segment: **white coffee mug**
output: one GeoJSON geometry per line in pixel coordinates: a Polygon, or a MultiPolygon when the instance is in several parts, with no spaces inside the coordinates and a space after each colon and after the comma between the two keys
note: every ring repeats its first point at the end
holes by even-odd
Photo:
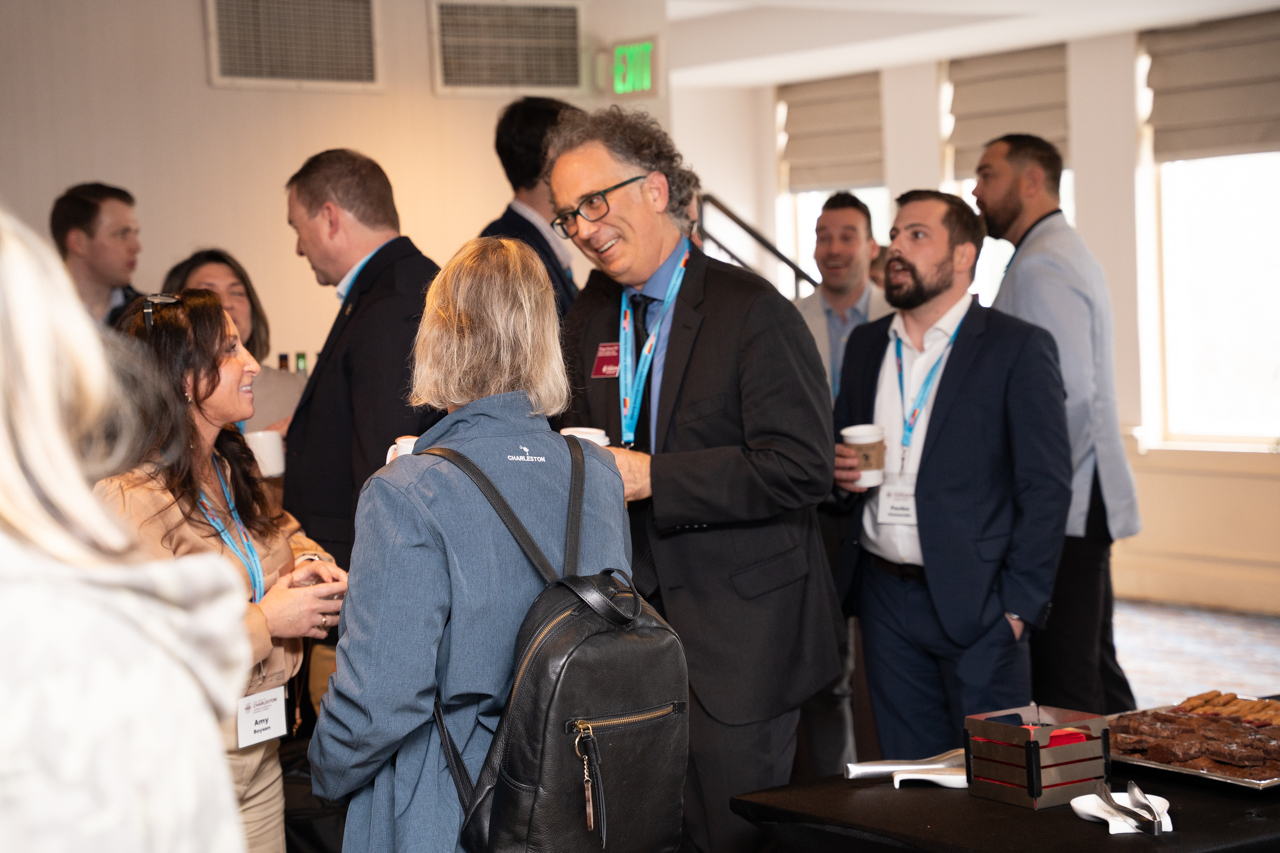
{"type": "Polygon", "coordinates": [[[243,437],[256,458],[261,476],[265,478],[272,478],[281,476],[285,470],[285,462],[283,436],[278,432],[271,430],[247,432],[243,437]]]}
{"type": "Polygon", "coordinates": [[[561,430],[561,434],[566,435],[571,435],[596,444],[603,447],[610,446],[610,440],[605,430],[587,427],[569,427],[561,430]]]}
{"type": "Polygon", "coordinates": [[[842,428],[841,433],[843,443],[854,448],[858,452],[860,476],[858,485],[869,488],[882,485],[884,480],[883,472],[885,448],[883,427],[875,424],[863,424],[842,428]]]}
{"type": "Polygon", "coordinates": [[[412,454],[419,436],[402,436],[397,438],[395,443],[388,449],[386,460],[386,465],[399,456],[413,455],[412,454]]]}

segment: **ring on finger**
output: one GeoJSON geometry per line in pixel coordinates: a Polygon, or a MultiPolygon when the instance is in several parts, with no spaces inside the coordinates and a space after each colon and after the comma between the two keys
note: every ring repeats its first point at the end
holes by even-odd
{"type": "Polygon", "coordinates": [[[327,619],[327,614],[321,614],[321,627],[327,630],[328,626],[327,619]]]}

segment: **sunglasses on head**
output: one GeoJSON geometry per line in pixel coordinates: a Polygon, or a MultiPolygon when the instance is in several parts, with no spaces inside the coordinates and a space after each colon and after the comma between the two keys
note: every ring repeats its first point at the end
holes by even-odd
{"type": "Polygon", "coordinates": [[[143,309],[144,321],[148,335],[154,327],[154,305],[164,305],[175,304],[180,301],[176,296],[165,294],[152,294],[144,297],[144,305],[143,309]]]}

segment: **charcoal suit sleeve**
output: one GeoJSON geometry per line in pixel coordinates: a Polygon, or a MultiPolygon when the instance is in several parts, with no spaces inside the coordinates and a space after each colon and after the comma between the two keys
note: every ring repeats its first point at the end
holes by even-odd
{"type": "Polygon", "coordinates": [[[1006,612],[1015,613],[1039,628],[1047,618],[1071,500],[1071,451],[1067,428],[1064,387],[1054,338],[1038,326],[1032,330],[1015,360],[1006,390],[1005,407],[1015,483],[1014,525],[1002,575],[1002,600],[1006,612]]]}
{"type": "Polygon", "coordinates": [[[422,309],[421,304],[412,304],[406,296],[392,299],[382,299],[368,307],[361,319],[363,328],[359,344],[352,347],[347,356],[351,390],[352,424],[351,460],[354,491],[352,505],[356,507],[364,482],[385,464],[388,449],[400,435],[418,435],[422,430],[422,415],[410,406],[408,399],[411,383],[413,349],[422,309]]]}
{"type": "Polygon", "coordinates": [[[784,512],[818,504],[830,492],[834,470],[830,389],[813,338],[795,307],[773,292],[758,297],[745,315],[737,350],[738,389],[742,424],[742,444],[654,455],[650,471],[656,525],[661,531],[687,525],[738,523],[772,518],[784,512]]]}
{"type": "Polygon", "coordinates": [[[323,797],[338,800],[369,784],[411,733],[432,721],[438,651],[449,613],[451,598],[449,565],[439,525],[421,506],[381,478],[374,478],[362,495],[357,514],[353,566],[340,617],[337,669],[322,700],[321,711],[309,748],[314,792],[323,797]]]}

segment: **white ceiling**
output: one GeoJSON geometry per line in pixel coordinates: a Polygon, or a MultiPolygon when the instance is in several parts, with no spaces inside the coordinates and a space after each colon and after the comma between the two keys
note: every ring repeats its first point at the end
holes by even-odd
{"type": "Polygon", "coordinates": [[[836,76],[882,68],[983,54],[1106,34],[1183,24],[1280,8],[1278,0],[667,0],[668,19],[667,48],[672,85],[679,87],[767,85],[836,76]]]}

